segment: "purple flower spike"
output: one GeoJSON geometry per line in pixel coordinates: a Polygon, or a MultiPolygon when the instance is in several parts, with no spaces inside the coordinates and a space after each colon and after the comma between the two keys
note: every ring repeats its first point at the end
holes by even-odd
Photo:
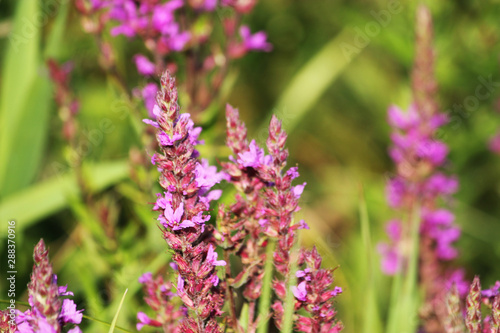
{"type": "MultiPolygon", "coordinates": [[[[177,293],[187,309],[186,315],[170,307],[152,291],[157,290],[162,293],[169,293],[170,286],[157,280],[151,281],[149,274],[142,279],[148,291],[147,302],[157,314],[156,319],[150,319],[141,313],[138,317],[140,328],[145,325],[164,328],[168,332],[192,332],[192,327],[204,327],[208,331],[215,333],[222,332],[215,317],[222,315],[223,293],[219,288],[215,266],[223,266],[227,262],[217,259],[210,234],[214,228],[206,228],[205,224],[210,218],[209,201],[220,196],[220,192],[211,190],[212,186],[224,179],[224,174],[217,171],[216,167],[208,165],[208,161],[200,161],[195,146],[201,143],[198,139],[202,128],[195,128],[189,114],[179,114],[178,96],[174,78],[166,71],[161,78],[161,89],[157,95],[154,110],[158,125],[156,135],[160,150],[154,154],[152,160],[161,173],[160,184],[164,190],[164,195],[159,194],[153,209],[159,213],[158,219],[163,236],[173,252],[173,261],[178,280],[177,293]],[[178,316],[186,317],[180,321],[169,315],[172,311],[178,316]]],[[[175,7],[175,1],[164,3],[162,16],[156,19],[168,21],[170,11],[175,7]]]]}
{"type": "MultiPolygon", "coordinates": [[[[243,296],[250,302],[256,302],[261,294],[262,278],[264,274],[262,265],[254,265],[271,259],[281,277],[273,281],[273,287],[278,298],[272,306],[276,325],[280,330],[284,313],[283,303],[291,294],[295,299],[295,329],[301,332],[340,332],[342,324],[335,320],[336,311],[333,305],[334,294],[332,294],[333,270],[321,269],[321,257],[314,247],[312,251],[301,250],[298,262],[299,268],[295,274],[297,278],[297,285],[287,289],[285,280],[292,274],[290,264],[293,259],[291,255],[296,233],[300,229],[308,228],[306,223],[302,220],[294,222],[294,213],[299,210],[298,202],[306,184],[293,185],[292,181],[299,176],[297,167],[286,168],[288,151],[285,147],[287,135],[278,119],[273,115],[269,128],[269,135],[266,141],[266,146],[269,156],[254,141],[248,142],[245,124],[239,119],[238,110],[228,105],[226,109],[227,131],[227,143],[233,154],[223,166],[229,178],[237,190],[236,200],[227,211],[220,211],[222,232],[219,236],[228,248],[236,249],[238,255],[242,257],[243,272],[250,272],[250,276],[243,287],[243,296]],[[276,248],[272,258],[267,257],[266,250],[262,245],[262,235],[269,239],[277,239],[276,248]]],[[[240,273],[236,280],[244,276],[240,273]]]]}
{"type": "Polygon", "coordinates": [[[413,102],[406,113],[393,105],[388,111],[388,121],[392,129],[391,137],[392,145],[388,152],[395,165],[395,175],[387,183],[387,200],[390,206],[396,209],[401,223],[387,229],[389,243],[378,245],[378,250],[382,256],[381,267],[385,274],[392,275],[407,267],[411,247],[418,245],[413,243],[411,221],[418,221],[419,241],[418,259],[419,287],[425,291],[424,302],[425,313],[422,317],[422,331],[435,332],[450,331],[442,317],[452,305],[445,303],[448,272],[450,265],[445,262],[457,257],[457,251],[452,244],[460,237],[460,229],[454,225],[454,216],[445,206],[459,186],[455,177],[446,176],[443,171],[446,166],[449,149],[445,143],[437,140],[440,129],[448,120],[447,114],[440,111],[436,96],[437,84],[434,74],[434,50],[432,45],[433,35],[431,12],[423,5],[417,9],[415,61],[412,73],[413,102]]]}
{"type": "MultiPolygon", "coordinates": [[[[18,311],[16,316],[17,332],[39,332],[56,333],[68,330],[67,324],[80,324],[82,320],[82,314],[83,310],[77,310],[76,305],[71,299],[63,299],[62,296],[68,296],[74,294],[67,290],[67,286],[57,286],[57,277],[53,272],[48,256],[48,251],[42,238],[35,247],[34,254],[34,259],[35,263],[28,288],[29,296],[28,301],[31,308],[23,312],[18,311]]],[[[74,327],[72,332],[79,332],[79,327],[74,327]]]]}

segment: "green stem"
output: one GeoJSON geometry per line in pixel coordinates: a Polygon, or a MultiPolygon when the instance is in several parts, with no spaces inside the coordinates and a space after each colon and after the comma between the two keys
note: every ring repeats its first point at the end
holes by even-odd
{"type": "Polygon", "coordinates": [[[298,268],[297,261],[298,263],[298,253],[300,246],[299,234],[296,234],[297,239],[295,241],[291,249],[290,258],[290,264],[288,276],[285,281],[286,295],[284,305],[284,312],[282,324],[282,328],[281,332],[288,333],[292,333],[294,320],[293,316],[295,312],[295,296],[291,291],[291,287],[297,284],[296,272],[298,268]]]}
{"type": "Polygon", "coordinates": [[[274,268],[273,263],[273,255],[276,245],[274,240],[269,240],[266,249],[266,262],[264,268],[264,275],[262,283],[262,291],[261,295],[259,299],[259,315],[260,321],[258,326],[257,333],[268,333],[268,319],[271,302],[272,282],[273,272],[274,268]]]}

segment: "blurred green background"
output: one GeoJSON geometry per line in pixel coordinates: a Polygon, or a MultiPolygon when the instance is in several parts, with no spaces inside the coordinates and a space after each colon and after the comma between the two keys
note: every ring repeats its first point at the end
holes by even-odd
{"type": "MultiPolygon", "coordinates": [[[[57,8],[44,24],[28,27],[24,18],[38,11],[49,12],[47,2],[24,0],[0,0],[0,150],[0,173],[1,263],[3,272],[6,266],[6,232],[8,219],[16,219],[18,299],[27,300],[25,289],[31,271],[33,246],[42,236],[49,245],[54,266],[62,284],[68,284],[87,315],[111,322],[125,287],[129,292],[118,325],[134,330],[136,312],[141,303],[137,277],[145,271],[160,269],[169,258],[148,204],[155,196],[138,188],[130,177],[129,152],[132,147],[145,155],[128,114],[129,108],[98,64],[98,50],[92,37],[82,32],[78,13],[70,1],[56,1],[57,8]],[[90,147],[84,155],[82,172],[88,193],[80,194],[68,149],[61,137],[61,125],[44,61],[48,56],[75,63],[71,85],[82,106],[78,118],[80,132],[90,147]],[[105,119],[110,119],[114,127],[98,139],[93,135],[105,119]],[[9,35],[18,25],[31,37],[19,43],[9,35]],[[16,7],[24,14],[15,16],[16,7]]],[[[407,108],[411,97],[410,79],[414,50],[414,15],[417,2],[398,2],[400,9],[380,25],[376,18],[391,5],[388,1],[260,0],[253,13],[245,19],[253,31],[265,30],[274,48],[271,53],[251,53],[233,64],[231,74],[234,79],[226,101],[220,101],[216,115],[204,123],[207,146],[201,152],[212,161],[225,159],[228,153],[221,148],[224,142],[224,103],[228,102],[238,108],[249,129],[249,135],[264,143],[267,123],[272,113],[278,114],[289,134],[290,165],[299,164],[301,174],[300,182],[307,181],[300,214],[312,227],[301,235],[304,245],[316,245],[324,256],[324,266],[336,267],[336,284],[345,288],[338,300],[338,317],[346,326],[345,332],[362,332],[369,287],[377,296],[376,306],[381,323],[385,322],[391,280],[379,273],[376,243],[384,239],[383,224],[395,214],[386,205],[384,185],[394,168],[387,154],[390,130],[386,122],[386,110],[391,103],[407,108]],[[371,241],[362,240],[359,209],[364,201],[368,209],[371,241]]],[[[487,150],[488,139],[500,128],[500,68],[500,1],[465,1],[429,2],[435,25],[436,71],[441,109],[449,113],[452,122],[440,133],[451,149],[447,171],[458,176],[461,188],[451,203],[464,234],[457,245],[461,254],[453,265],[466,267],[469,277],[479,274],[485,287],[500,279],[500,157],[487,150]],[[487,98],[474,100],[476,89],[484,81],[492,80],[487,98]]],[[[140,46],[119,37],[112,40],[121,70],[132,88],[140,82],[131,59],[140,46]]],[[[101,332],[105,326],[85,320],[84,331],[101,332]]],[[[6,299],[5,282],[0,280],[0,299],[6,299]]],[[[382,326],[373,326],[372,331],[383,331],[382,326]]]]}

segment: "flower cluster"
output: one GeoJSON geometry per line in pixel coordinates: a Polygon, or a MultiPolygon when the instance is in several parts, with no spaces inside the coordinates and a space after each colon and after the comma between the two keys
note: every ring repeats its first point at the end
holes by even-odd
{"type": "MultiPolygon", "coordinates": [[[[388,109],[388,119],[393,131],[391,137],[393,145],[390,150],[390,155],[397,167],[397,175],[387,183],[387,198],[390,206],[411,214],[418,205],[421,210],[421,223],[420,230],[422,247],[432,252],[429,258],[433,257],[437,260],[451,260],[457,256],[457,252],[451,244],[460,237],[460,229],[454,225],[454,215],[449,210],[440,207],[441,202],[447,200],[458,188],[457,178],[446,175],[440,171],[447,161],[448,148],[446,144],[436,139],[436,134],[447,121],[446,115],[438,111],[434,96],[437,85],[433,77],[432,23],[427,8],[420,7],[417,16],[417,52],[413,78],[413,87],[415,103],[411,105],[406,113],[394,106],[388,109]]],[[[407,227],[398,220],[388,222],[387,231],[393,246],[383,245],[379,248],[384,256],[382,267],[387,274],[394,274],[400,269],[404,258],[407,254],[402,247],[408,233],[407,227]]]]}
{"type": "Polygon", "coordinates": [[[5,309],[7,310],[0,310],[0,332],[10,333],[14,333],[16,330],[17,324],[16,326],[15,317],[15,310],[5,309]]]}
{"type": "MultiPolygon", "coordinates": [[[[305,269],[296,271],[296,276],[298,279],[298,286],[292,287],[292,292],[298,301],[295,309],[302,308],[311,315],[310,318],[299,314],[296,324],[296,329],[300,332],[312,333],[313,332],[322,332],[335,333],[340,332],[343,328],[343,324],[335,320],[336,312],[333,305],[334,298],[342,292],[342,288],[337,286],[332,291],[330,288],[334,281],[333,276],[333,270],[325,269],[321,268],[322,259],[314,246],[312,250],[302,250],[299,258],[298,265],[300,266],[304,265],[305,269]]],[[[278,311],[283,311],[280,303],[275,303],[275,307],[278,307],[278,311]]],[[[277,289],[277,292],[284,293],[284,289],[277,289]]]]}
{"type": "MultiPolygon", "coordinates": [[[[256,2],[255,0],[224,0],[219,4],[217,0],[170,0],[166,1],[156,0],[139,2],[130,0],[77,0],[77,7],[82,15],[83,26],[87,32],[95,34],[101,43],[104,67],[113,68],[114,59],[109,44],[103,41],[103,30],[110,25],[111,36],[123,35],[130,39],[139,38],[153,55],[152,59],[142,54],[134,55],[134,62],[140,75],[150,77],[160,74],[165,70],[176,71],[181,62],[175,62],[173,58],[177,54],[182,54],[185,59],[186,73],[185,88],[190,97],[189,113],[194,114],[206,109],[217,92],[227,71],[229,61],[243,56],[250,51],[269,51],[273,48],[267,41],[267,35],[263,32],[251,33],[250,28],[241,22],[243,15],[251,12],[256,2]],[[224,38],[214,37],[215,27],[222,20],[224,38]]],[[[155,117],[152,111],[155,90],[159,89],[155,83],[149,83],[140,90],[151,117],[155,117]]]]}
{"type": "Polygon", "coordinates": [[[500,296],[499,292],[500,284],[499,280],[491,289],[482,290],[479,277],[476,276],[471,285],[465,303],[465,309],[463,309],[459,301],[458,292],[454,287],[448,299],[448,303],[453,305],[448,307],[448,315],[446,328],[447,332],[463,332],[476,333],[500,333],[500,296]],[[483,318],[481,305],[483,304],[490,309],[491,314],[483,318]]]}
{"type": "MultiPolygon", "coordinates": [[[[30,282],[28,286],[30,308],[24,312],[18,311],[16,320],[17,326],[17,332],[24,333],[42,332],[51,333],[57,333],[62,332],[62,330],[81,323],[83,310],[77,310],[76,305],[72,300],[62,297],[67,296],[73,296],[73,292],[67,291],[67,286],[57,286],[57,276],[56,276],[49,261],[48,251],[42,238],[35,247],[34,252],[34,264],[30,282]]],[[[82,332],[77,325],[66,332],[71,333],[82,332]]]]}
{"type": "MultiPolygon", "coordinates": [[[[243,295],[248,302],[252,313],[253,313],[257,301],[261,294],[263,273],[263,266],[266,260],[265,248],[267,244],[267,239],[263,237],[260,222],[264,221],[264,212],[265,204],[260,191],[268,185],[258,176],[258,163],[253,156],[258,150],[255,141],[248,143],[246,125],[240,120],[238,110],[227,104],[226,109],[227,131],[226,141],[228,146],[236,157],[230,156],[230,161],[222,164],[229,180],[236,188],[235,202],[226,209],[223,204],[219,207],[220,227],[220,244],[228,254],[233,253],[241,259],[242,268],[229,288],[229,295],[232,295],[231,290],[242,285],[243,295]]],[[[253,328],[256,324],[252,315],[248,326],[253,328]]],[[[236,315],[232,313],[231,323],[237,324],[236,315]]],[[[231,273],[229,265],[226,270],[227,274],[231,279],[231,273]]],[[[230,311],[235,311],[233,303],[230,311]]],[[[230,302],[234,301],[230,297],[230,302]]]]}
{"type": "MultiPolygon", "coordinates": [[[[277,118],[273,116],[269,128],[269,136],[267,140],[268,156],[253,140],[248,144],[246,128],[239,118],[238,110],[228,105],[226,109],[227,127],[227,144],[235,155],[230,157],[230,162],[223,164],[225,170],[230,177],[229,181],[237,188],[236,202],[225,212],[221,212],[221,230],[224,247],[240,256],[243,268],[239,275],[234,280],[233,285],[244,286],[243,294],[250,304],[252,310],[255,301],[260,295],[262,285],[263,269],[262,265],[267,259],[263,250],[270,240],[275,239],[277,243],[273,258],[274,265],[282,278],[274,281],[273,286],[279,299],[273,305],[276,323],[280,328],[283,311],[283,301],[286,297],[289,280],[292,247],[295,241],[295,234],[298,229],[308,228],[304,221],[293,224],[293,214],[299,210],[298,202],[306,183],[293,186],[292,181],[299,176],[297,166],[285,170],[288,153],[285,148],[286,134],[277,118]]],[[[316,332],[317,328],[324,329],[320,332],[335,332],[341,330],[341,325],[334,322],[333,298],[339,290],[334,291],[328,290],[333,281],[332,272],[320,269],[321,259],[317,251],[302,251],[300,264],[314,261],[315,265],[311,274],[307,275],[307,283],[303,281],[293,288],[293,292],[297,299],[296,311],[303,305],[310,310],[311,318],[301,316],[296,325],[305,332],[316,332]],[[311,294],[309,304],[305,298],[307,291],[311,294]],[[321,293],[320,298],[316,297],[314,293],[321,293]]],[[[250,322],[248,327],[253,327],[258,324],[250,322]]],[[[307,273],[311,268],[306,268],[307,273]]]]}
{"type": "MultiPolygon", "coordinates": [[[[444,264],[457,256],[457,251],[452,244],[459,239],[461,231],[454,223],[454,214],[445,205],[458,188],[458,182],[455,177],[447,175],[441,171],[447,162],[448,146],[436,138],[442,126],[448,122],[446,114],[440,112],[436,99],[437,85],[434,75],[434,52],[432,46],[432,20],[429,10],[421,5],[417,11],[416,30],[416,58],[412,76],[414,102],[406,113],[394,106],[388,109],[388,121],[393,130],[391,136],[392,144],[389,153],[397,168],[397,174],[387,183],[387,199],[390,206],[399,210],[408,221],[419,218],[419,282],[425,290],[425,303],[420,312],[427,332],[435,332],[442,331],[443,323],[438,320],[443,317],[446,310],[443,306],[447,286],[450,286],[452,281],[462,285],[464,281],[456,281],[463,276],[458,272],[448,271],[444,264]]],[[[379,244],[379,251],[382,255],[382,270],[389,275],[405,270],[407,261],[412,250],[411,231],[411,224],[396,218],[387,224],[386,230],[390,240],[389,244],[379,244]]]]}
{"type": "Polygon", "coordinates": [[[173,286],[171,282],[165,282],[161,276],[157,276],[154,280],[151,272],[143,274],[139,279],[139,282],[144,285],[145,297],[145,301],[157,316],[154,318],[150,318],[143,312],[139,312],[137,315],[139,322],[136,327],[139,332],[145,324],[146,325],[154,327],[161,327],[164,332],[170,332],[174,333],[181,332],[179,328],[179,322],[181,318],[185,317],[187,309],[184,307],[176,307],[172,301],[176,294],[172,292],[173,286]]]}
{"type": "MultiPolygon", "coordinates": [[[[387,187],[387,194],[389,205],[393,208],[409,211],[418,204],[421,206],[422,221],[420,230],[423,241],[429,241],[437,258],[441,260],[450,260],[456,257],[457,253],[451,244],[460,237],[460,229],[453,224],[454,216],[449,210],[439,207],[439,200],[447,198],[457,190],[458,183],[455,177],[448,176],[437,170],[445,164],[448,150],[444,143],[434,139],[435,131],[446,122],[446,117],[439,113],[429,118],[422,116],[418,111],[416,105],[411,105],[407,114],[394,106],[389,109],[389,123],[395,130],[391,136],[393,143],[390,153],[391,157],[397,166],[397,175],[390,180],[387,187]]],[[[394,274],[401,268],[402,259],[406,254],[402,253],[403,225],[400,220],[392,220],[387,225],[387,233],[392,242],[393,248],[384,244],[379,248],[384,256],[382,264],[383,271],[388,274],[394,274]]]]}
{"type": "Polygon", "coordinates": [[[215,167],[210,167],[206,161],[201,161],[197,158],[199,154],[195,149],[201,129],[195,128],[188,114],[180,114],[175,81],[167,71],[161,78],[162,90],[158,93],[155,108],[156,121],[145,120],[145,122],[157,128],[157,140],[161,151],[152,156],[151,160],[161,173],[159,183],[164,190],[164,194],[159,194],[153,209],[159,213],[158,219],[164,238],[174,253],[173,258],[178,270],[177,293],[189,311],[189,315],[180,325],[181,332],[219,332],[220,328],[216,320],[219,315],[224,301],[223,292],[220,287],[216,267],[226,265],[225,261],[217,259],[217,254],[214,247],[215,241],[212,234],[213,226],[205,223],[211,218],[208,214],[210,201],[220,197],[220,190],[211,191],[212,186],[221,181],[224,177],[224,173],[218,173],[215,167]]]}

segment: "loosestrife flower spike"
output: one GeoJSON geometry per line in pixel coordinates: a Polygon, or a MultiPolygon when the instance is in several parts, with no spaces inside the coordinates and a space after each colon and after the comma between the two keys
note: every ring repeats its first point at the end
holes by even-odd
{"type": "MultiPolygon", "coordinates": [[[[30,282],[28,286],[30,308],[23,313],[18,310],[17,317],[17,331],[23,333],[39,332],[56,333],[62,332],[62,329],[72,325],[81,323],[83,310],[77,310],[76,305],[73,301],[62,297],[74,294],[66,290],[67,286],[58,287],[57,282],[57,277],[53,272],[52,266],[49,261],[48,251],[42,238],[34,249],[34,264],[30,282]]],[[[76,325],[67,332],[75,333],[82,332],[76,325]]]]}
{"type": "MultiPolygon", "coordinates": [[[[281,327],[281,322],[284,311],[283,302],[288,292],[292,292],[296,299],[295,311],[304,307],[310,316],[297,316],[296,327],[301,332],[339,332],[342,328],[341,323],[335,321],[335,311],[333,305],[333,298],[341,292],[341,288],[330,289],[333,278],[332,271],[321,269],[321,258],[315,249],[309,252],[302,252],[300,264],[306,266],[296,272],[296,276],[299,280],[296,286],[291,286],[291,291],[287,291],[286,284],[290,269],[290,251],[295,240],[295,231],[308,228],[304,220],[293,224],[293,214],[299,209],[298,202],[306,183],[293,186],[292,181],[299,176],[297,166],[285,170],[288,153],[285,147],[286,135],[279,120],[273,116],[269,128],[269,136],[266,143],[268,154],[253,140],[249,142],[245,125],[240,119],[238,110],[227,104],[226,110],[227,130],[227,144],[234,154],[229,158],[230,162],[222,163],[230,181],[237,188],[236,202],[226,211],[220,209],[221,223],[220,237],[226,249],[239,255],[242,260],[242,271],[235,279],[234,285],[243,285],[243,294],[248,301],[250,308],[255,307],[255,301],[260,296],[263,273],[263,263],[268,259],[264,250],[269,238],[277,241],[276,251],[273,255],[273,261],[277,270],[284,279],[273,281],[273,288],[278,299],[272,306],[277,327],[281,327]]],[[[248,327],[255,327],[258,319],[250,318],[248,327]]]]}
{"type": "MultiPolygon", "coordinates": [[[[437,319],[446,317],[445,299],[447,288],[457,276],[447,268],[446,262],[456,258],[458,253],[453,244],[457,241],[461,233],[460,229],[454,224],[454,214],[448,209],[440,206],[447,201],[459,186],[455,177],[445,175],[441,170],[447,163],[448,146],[436,138],[437,131],[448,121],[446,114],[440,112],[436,99],[437,85],[434,75],[434,53],[432,43],[433,30],[431,14],[426,7],[420,6],[417,11],[416,34],[416,49],[415,62],[412,75],[413,101],[406,113],[394,105],[388,109],[388,122],[393,129],[389,154],[396,166],[396,173],[387,183],[387,199],[389,206],[400,212],[402,216],[412,216],[415,212],[415,207],[420,207],[419,268],[419,281],[425,291],[425,311],[421,311],[425,330],[431,332],[443,329],[443,323],[437,319]]],[[[392,275],[406,269],[411,247],[405,245],[411,241],[411,229],[408,222],[400,219],[393,219],[386,226],[389,242],[379,245],[378,249],[382,257],[382,269],[384,273],[392,275]]]]}
{"type": "Polygon", "coordinates": [[[147,272],[143,274],[139,279],[139,281],[144,287],[146,302],[156,315],[155,317],[151,318],[144,312],[138,312],[137,316],[138,322],[136,327],[139,332],[144,326],[162,327],[165,332],[180,333],[179,321],[185,317],[186,309],[182,307],[177,306],[174,302],[175,295],[172,284],[169,282],[165,282],[161,276],[159,276],[153,279],[152,273],[147,272]]]}
{"type": "MultiPolygon", "coordinates": [[[[155,109],[156,120],[146,120],[145,122],[157,128],[156,135],[160,150],[152,156],[152,162],[161,173],[159,182],[164,190],[164,194],[157,194],[158,198],[153,209],[159,212],[158,220],[161,225],[163,237],[174,253],[173,260],[176,265],[178,274],[177,293],[190,313],[180,324],[179,329],[183,332],[221,332],[216,318],[222,314],[223,292],[219,285],[216,267],[226,265],[225,261],[217,259],[217,254],[214,249],[213,226],[204,224],[211,218],[208,213],[210,200],[221,195],[210,189],[225,177],[213,167],[209,166],[207,161],[200,161],[195,146],[200,143],[198,139],[201,129],[195,128],[189,114],[180,114],[177,91],[174,79],[167,70],[161,77],[161,90],[157,93],[155,109]]],[[[139,319],[141,324],[150,324],[141,313],[139,319]]]]}
{"type": "Polygon", "coordinates": [[[494,299],[492,306],[492,317],[491,315],[492,321],[492,332],[496,333],[500,333],[500,295],[496,295],[494,299]]]}
{"type": "Polygon", "coordinates": [[[446,299],[447,312],[446,316],[443,320],[444,325],[443,325],[447,333],[461,333],[465,331],[464,323],[462,314],[460,306],[460,296],[456,285],[454,284],[449,290],[446,299]]]}
{"type": "Polygon", "coordinates": [[[481,288],[480,281],[478,276],[476,276],[473,281],[468,295],[466,299],[466,326],[469,330],[470,333],[481,333],[482,326],[481,303],[481,288]]]}

